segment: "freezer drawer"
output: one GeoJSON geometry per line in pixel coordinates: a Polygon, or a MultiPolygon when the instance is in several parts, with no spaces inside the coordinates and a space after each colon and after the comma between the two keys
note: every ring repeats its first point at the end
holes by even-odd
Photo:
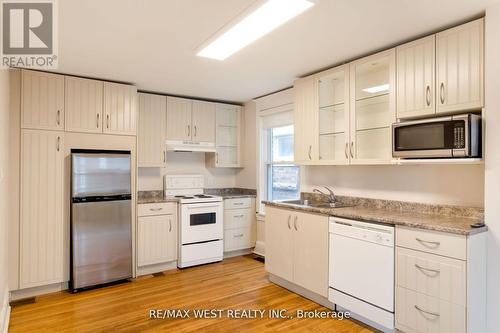
{"type": "Polygon", "coordinates": [[[131,163],[130,154],[125,152],[117,152],[113,153],[72,153],[72,197],[87,197],[108,195],[127,194],[131,194],[131,163]]]}
{"type": "Polygon", "coordinates": [[[71,276],[72,288],[76,289],[129,278],[132,276],[132,252],[131,229],[131,200],[125,200],[115,201],[72,203],[72,221],[71,230],[72,252],[72,265],[71,276]]]}

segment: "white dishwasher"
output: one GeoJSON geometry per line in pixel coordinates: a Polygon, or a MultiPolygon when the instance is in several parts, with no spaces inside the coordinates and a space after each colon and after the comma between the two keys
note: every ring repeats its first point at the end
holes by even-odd
{"type": "Polygon", "coordinates": [[[363,222],[341,218],[331,217],[329,228],[329,300],[338,306],[351,312],[355,318],[359,319],[381,330],[390,332],[394,330],[394,227],[390,226],[363,222]]]}

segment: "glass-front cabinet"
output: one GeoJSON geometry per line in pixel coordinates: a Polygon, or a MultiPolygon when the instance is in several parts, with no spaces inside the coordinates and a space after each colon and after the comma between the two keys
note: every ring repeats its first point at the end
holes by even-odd
{"type": "Polygon", "coordinates": [[[348,150],[352,164],[379,164],[390,163],[392,156],[392,144],[391,125],[396,121],[395,104],[395,67],[396,63],[395,48],[353,62],[350,66],[350,98],[351,102],[350,119],[351,134],[348,150]]]}
{"type": "Polygon", "coordinates": [[[320,163],[331,164],[349,164],[348,148],[349,142],[349,65],[344,65],[318,74],[316,87],[318,91],[318,101],[319,141],[319,157],[320,163]]]}

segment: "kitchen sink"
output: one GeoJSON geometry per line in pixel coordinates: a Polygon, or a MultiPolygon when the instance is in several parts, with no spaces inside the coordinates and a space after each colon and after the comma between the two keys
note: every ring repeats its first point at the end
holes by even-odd
{"type": "Polygon", "coordinates": [[[305,206],[316,208],[337,208],[352,207],[355,205],[338,202],[333,203],[321,202],[312,202],[305,200],[289,200],[285,201],[282,201],[282,203],[289,204],[305,206]]]}

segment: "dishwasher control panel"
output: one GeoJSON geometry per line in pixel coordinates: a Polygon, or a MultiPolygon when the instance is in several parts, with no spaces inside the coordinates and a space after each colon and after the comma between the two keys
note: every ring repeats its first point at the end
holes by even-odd
{"type": "Polygon", "coordinates": [[[330,233],[374,243],[387,246],[394,246],[394,227],[385,225],[363,222],[341,218],[331,217],[329,229],[330,233]]]}

